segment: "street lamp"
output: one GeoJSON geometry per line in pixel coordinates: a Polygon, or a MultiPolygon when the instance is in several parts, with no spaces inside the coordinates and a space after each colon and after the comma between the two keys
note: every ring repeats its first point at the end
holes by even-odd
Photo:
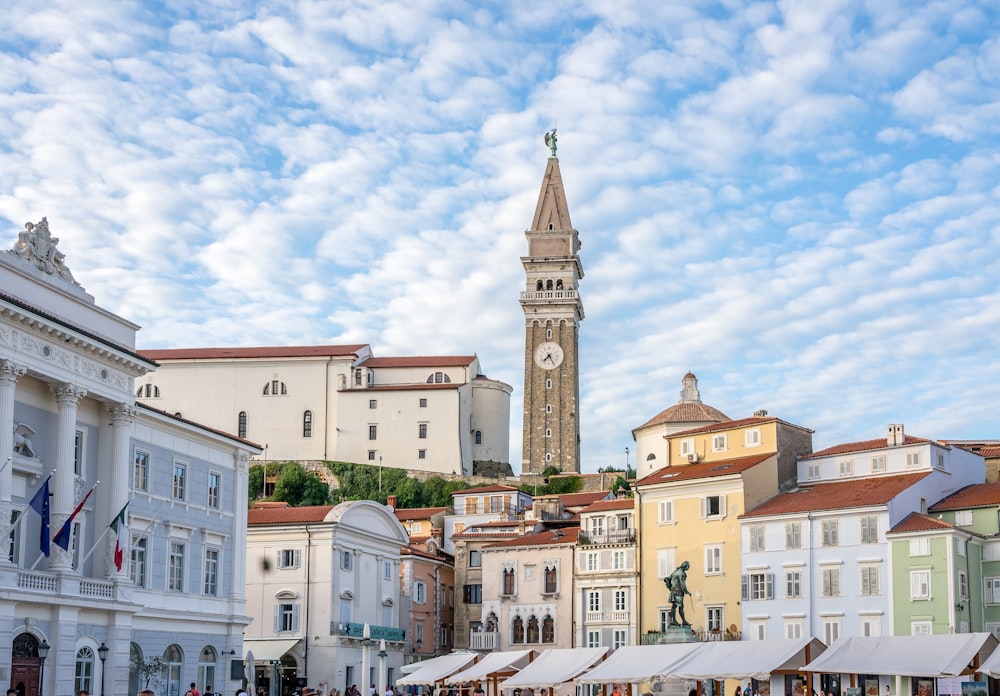
{"type": "Polygon", "coordinates": [[[102,641],[102,642],[97,651],[102,664],[101,696],[105,696],[106,660],[108,656],[109,650],[108,646],[102,641]]]}
{"type": "Polygon", "coordinates": [[[270,696],[278,696],[280,693],[280,679],[278,670],[280,664],[280,660],[270,660],[271,670],[271,681],[269,691],[270,696]],[[278,690],[276,692],[276,686],[278,690]]]}
{"type": "Polygon", "coordinates": [[[46,659],[50,649],[50,645],[43,639],[42,643],[37,648],[37,652],[41,662],[40,668],[38,696],[43,696],[44,678],[44,667],[46,659]]]}

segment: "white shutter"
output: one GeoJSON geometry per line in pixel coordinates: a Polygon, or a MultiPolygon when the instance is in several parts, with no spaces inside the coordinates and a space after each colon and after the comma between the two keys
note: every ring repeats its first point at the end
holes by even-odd
{"type": "Polygon", "coordinates": [[[275,568],[283,568],[282,561],[283,551],[279,550],[276,553],[276,561],[275,568]]]}
{"type": "Polygon", "coordinates": [[[295,568],[301,567],[301,550],[296,549],[293,553],[293,564],[295,568]]]}
{"type": "Polygon", "coordinates": [[[719,495],[719,517],[726,517],[726,495],[719,495]]]}
{"type": "Polygon", "coordinates": [[[749,576],[744,574],[741,578],[741,601],[749,601],[749,576]]]}
{"type": "Polygon", "coordinates": [[[292,614],[292,631],[297,632],[299,631],[300,613],[300,605],[297,603],[292,606],[293,611],[292,614]]]}
{"type": "Polygon", "coordinates": [[[280,619],[280,604],[276,604],[274,607],[274,632],[281,632],[280,619]]]}
{"type": "Polygon", "coordinates": [[[707,503],[706,498],[702,497],[700,500],[700,517],[705,519],[706,515],[706,511],[707,503]]]}
{"type": "Polygon", "coordinates": [[[774,574],[769,572],[766,576],[766,599],[774,599],[774,574]]]}

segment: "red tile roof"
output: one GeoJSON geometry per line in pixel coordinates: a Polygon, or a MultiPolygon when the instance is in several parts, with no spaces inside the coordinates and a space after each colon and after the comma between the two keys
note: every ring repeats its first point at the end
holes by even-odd
{"type": "Polygon", "coordinates": [[[954,529],[953,525],[914,511],[889,531],[889,533],[901,533],[925,531],[954,529]]]}
{"type": "Polygon", "coordinates": [[[610,491],[605,491],[573,493],[567,494],[562,494],[558,495],[559,500],[564,508],[590,505],[590,504],[601,500],[609,495],[610,491]]]}
{"type": "Polygon", "coordinates": [[[191,348],[142,350],[138,353],[146,358],[160,362],[170,360],[197,359],[242,359],[265,358],[338,357],[354,357],[368,344],[349,344],[345,345],[258,347],[191,348]]]}
{"type": "Polygon", "coordinates": [[[670,434],[666,436],[672,439],[679,436],[722,431],[748,426],[776,422],[810,433],[814,432],[813,430],[784,421],[776,417],[770,416],[754,416],[742,419],[719,422],[670,434]]]}
{"type": "Polygon", "coordinates": [[[636,486],[678,481],[683,481],[720,476],[726,476],[740,473],[769,459],[776,457],[775,453],[763,453],[758,455],[733,459],[662,468],[637,481],[636,486]]]}
{"type": "MultiPolygon", "coordinates": [[[[874,450],[888,449],[887,439],[884,437],[875,439],[863,441],[839,444],[827,448],[813,453],[801,456],[800,459],[808,459],[874,450]]],[[[908,435],[904,435],[904,445],[927,443],[931,442],[931,440],[908,435]]]]}
{"type": "Polygon", "coordinates": [[[984,447],[980,449],[978,453],[985,458],[991,458],[1000,457],[1000,446],[993,446],[989,447],[984,447]]]}
{"type": "Polygon", "coordinates": [[[580,514],[619,510],[629,510],[634,509],[635,501],[631,498],[622,498],[624,499],[606,500],[600,500],[592,504],[580,511],[580,514]]]}
{"type": "Polygon", "coordinates": [[[143,402],[136,402],[136,406],[142,409],[197,427],[201,429],[243,444],[255,448],[263,453],[263,447],[251,441],[237,436],[199,423],[171,413],[158,408],[153,407],[143,402]]]}
{"type": "Polygon", "coordinates": [[[699,402],[688,401],[675,404],[662,411],[643,424],[633,429],[633,433],[652,426],[673,423],[721,422],[732,420],[719,410],[706,404],[699,402]]]}
{"type": "Polygon", "coordinates": [[[502,541],[487,545],[484,549],[489,549],[509,547],[550,545],[575,544],[580,532],[579,526],[572,528],[545,530],[540,532],[502,541]]]}
{"type": "Polygon", "coordinates": [[[740,516],[742,518],[826,510],[830,510],[886,504],[900,493],[932,473],[931,470],[917,473],[855,479],[825,483],[819,483],[790,492],[780,494],[740,516]]]}
{"type": "Polygon", "coordinates": [[[990,507],[1000,505],[1000,482],[973,484],[959,490],[929,507],[929,512],[938,512],[948,510],[956,510],[981,507],[990,507]]]}
{"type": "Polygon", "coordinates": [[[410,545],[401,548],[401,555],[405,556],[408,555],[416,556],[427,559],[437,561],[449,563],[453,563],[453,556],[443,551],[436,553],[431,553],[410,545]]]}
{"type": "Polygon", "coordinates": [[[451,495],[477,494],[484,493],[507,492],[517,492],[520,490],[512,486],[498,485],[492,485],[476,488],[471,488],[454,491],[451,495]]]}
{"type": "Polygon", "coordinates": [[[335,507],[330,505],[322,506],[309,506],[297,507],[269,504],[256,503],[248,512],[248,526],[278,524],[292,524],[315,523],[323,522],[326,516],[335,507]]]}
{"type": "Polygon", "coordinates": [[[431,368],[442,367],[466,367],[476,360],[476,356],[409,356],[370,358],[362,363],[366,367],[427,367],[431,368]]]}
{"type": "Polygon", "coordinates": [[[393,510],[396,518],[401,521],[405,520],[424,519],[431,517],[439,513],[447,511],[447,507],[427,507],[425,508],[400,508],[393,510]]]}
{"type": "Polygon", "coordinates": [[[464,386],[467,382],[454,382],[452,383],[439,383],[396,384],[378,385],[342,390],[344,392],[362,393],[376,391],[408,391],[431,390],[452,390],[464,386]]]}

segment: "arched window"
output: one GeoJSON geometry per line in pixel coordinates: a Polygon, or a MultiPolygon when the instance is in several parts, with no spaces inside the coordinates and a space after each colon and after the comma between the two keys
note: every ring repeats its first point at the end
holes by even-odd
{"type": "Polygon", "coordinates": [[[217,658],[216,650],[211,646],[205,646],[202,650],[199,657],[198,672],[198,678],[197,683],[207,690],[212,686],[213,690],[216,683],[215,677],[217,658]]]}
{"type": "Polygon", "coordinates": [[[311,410],[306,410],[303,415],[303,437],[307,438],[311,437],[312,433],[312,414],[311,410]]]}
{"type": "Polygon", "coordinates": [[[555,643],[554,619],[550,615],[546,615],[543,620],[541,634],[541,643],[555,643]]]}
{"type": "Polygon", "coordinates": [[[525,638],[524,627],[524,620],[518,615],[514,617],[512,624],[511,641],[512,644],[519,644],[524,643],[525,638]]]}
{"type": "Polygon", "coordinates": [[[546,290],[552,290],[553,288],[553,281],[550,279],[546,281],[546,290]]]}
{"type": "Polygon", "coordinates": [[[563,281],[562,279],[557,279],[556,284],[556,290],[563,290],[564,286],[563,281]]]}
{"type": "Polygon", "coordinates": [[[166,688],[164,692],[170,696],[178,696],[185,692],[181,688],[181,671],[183,663],[183,657],[180,648],[176,645],[170,645],[165,650],[162,657],[163,664],[161,674],[161,684],[166,688]]]}
{"type": "Polygon", "coordinates": [[[528,619],[526,635],[526,643],[539,643],[539,623],[536,616],[532,615],[528,619]]]}
{"type": "Polygon", "coordinates": [[[12,656],[20,658],[39,658],[38,651],[39,641],[31,633],[21,633],[14,638],[12,642],[12,656]]]}
{"type": "Polygon", "coordinates": [[[157,386],[150,384],[146,384],[140,386],[135,395],[140,398],[160,398],[160,391],[157,386]]]}
{"type": "Polygon", "coordinates": [[[430,384],[433,383],[451,383],[450,377],[445,373],[439,371],[434,373],[433,373],[427,378],[426,383],[430,384]]]}
{"type": "Polygon", "coordinates": [[[284,382],[275,379],[265,383],[262,394],[275,396],[280,395],[287,395],[287,388],[284,382]]]}
{"type": "Polygon", "coordinates": [[[654,453],[650,453],[645,460],[650,461],[657,459],[654,453]]]}
{"type": "Polygon", "coordinates": [[[551,594],[556,593],[558,588],[557,577],[557,568],[553,565],[546,565],[544,571],[544,593],[551,594]]]}
{"type": "Polygon", "coordinates": [[[502,587],[501,594],[506,595],[513,595],[515,590],[515,577],[513,568],[505,568],[502,573],[502,587]]]}
{"type": "Polygon", "coordinates": [[[75,664],[74,692],[79,693],[82,689],[90,693],[94,693],[93,675],[94,673],[94,651],[89,647],[84,646],[76,653],[75,664]]]}
{"type": "Polygon", "coordinates": [[[241,411],[238,416],[238,437],[243,438],[247,438],[247,414],[245,411],[241,411]]]}
{"type": "MultiPolygon", "coordinates": [[[[136,665],[144,662],[143,654],[140,647],[134,641],[130,645],[129,674],[129,683],[128,694],[138,693],[140,689],[140,676],[137,670],[136,665]]],[[[141,688],[146,688],[144,683],[141,688]]]]}
{"type": "Polygon", "coordinates": [[[482,432],[478,430],[476,431],[475,432],[475,444],[477,445],[481,445],[482,443],[482,432]]]}
{"type": "Polygon", "coordinates": [[[536,284],[536,290],[540,291],[544,289],[544,285],[542,280],[538,280],[536,284]]]}

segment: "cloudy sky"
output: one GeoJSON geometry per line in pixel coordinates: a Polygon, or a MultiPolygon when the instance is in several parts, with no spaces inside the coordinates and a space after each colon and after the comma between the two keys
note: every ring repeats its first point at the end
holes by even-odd
{"type": "Polygon", "coordinates": [[[543,132],[558,127],[560,163],[573,222],[583,243],[581,366],[583,470],[624,463],[632,429],[677,400],[684,371],[696,372],[704,401],[739,419],[758,409],[815,430],[815,447],[881,436],[887,423],[904,423],[908,433],[937,438],[996,438],[1000,379],[1000,12],[988,1],[803,0],[799,2],[568,0],[313,2],[14,0],[0,16],[0,214],[9,249],[24,223],[46,216],[77,279],[102,305],[142,325],[139,348],[370,342],[377,356],[478,353],[487,375],[513,385],[511,460],[520,463],[524,274],[520,261],[547,157],[543,132]]]}

